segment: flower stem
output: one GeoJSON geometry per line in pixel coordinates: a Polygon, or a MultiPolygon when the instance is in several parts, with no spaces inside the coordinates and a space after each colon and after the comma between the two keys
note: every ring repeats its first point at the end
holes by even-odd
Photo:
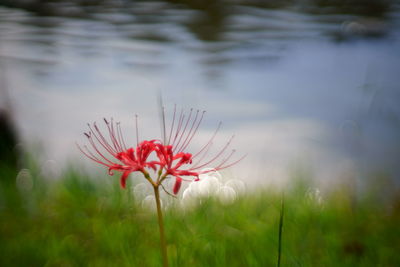
{"type": "Polygon", "coordinates": [[[284,194],[282,193],[281,205],[280,214],[279,224],[278,239],[278,252],[277,267],[280,267],[281,263],[281,257],[282,239],[282,233],[284,217],[284,194]]]}
{"type": "Polygon", "coordinates": [[[159,224],[160,238],[161,251],[163,260],[163,265],[164,267],[168,267],[168,263],[167,248],[165,236],[164,225],[162,213],[161,206],[159,191],[159,186],[157,185],[158,186],[153,186],[157,206],[158,224],[159,224]]]}

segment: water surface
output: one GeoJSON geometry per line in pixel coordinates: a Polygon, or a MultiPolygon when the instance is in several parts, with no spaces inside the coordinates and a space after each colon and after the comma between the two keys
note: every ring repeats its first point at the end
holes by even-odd
{"type": "Polygon", "coordinates": [[[61,169],[67,159],[93,167],[93,163],[83,158],[74,146],[75,142],[84,143],[83,133],[87,122],[102,121],[102,117],[113,117],[122,122],[126,136],[134,144],[134,114],[139,113],[141,137],[160,137],[160,128],[157,96],[161,93],[169,115],[175,103],[180,107],[207,110],[206,117],[193,148],[197,146],[211,134],[221,120],[224,124],[216,145],[223,146],[232,134],[236,136],[233,145],[239,153],[248,154],[246,159],[226,172],[226,176],[239,178],[253,183],[286,180],[294,170],[310,172],[322,180],[332,180],[355,175],[362,179],[363,173],[382,172],[399,177],[400,142],[399,74],[400,64],[400,19],[399,6],[396,1],[376,6],[373,12],[367,8],[344,9],[314,5],[306,6],[285,3],[278,7],[237,4],[198,6],[191,1],[151,2],[108,1],[90,6],[76,4],[66,1],[57,4],[17,5],[6,1],[0,8],[0,61],[2,85],[1,105],[10,107],[24,147],[31,149],[40,154],[41,162],[52,162],[61,169]]]}

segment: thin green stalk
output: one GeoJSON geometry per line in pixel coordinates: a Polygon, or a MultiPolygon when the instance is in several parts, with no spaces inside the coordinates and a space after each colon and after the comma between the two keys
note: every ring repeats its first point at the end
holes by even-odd
{"type": "Polygon", "coordinates": [[[281,205],[280,216],[279,225],[278,242],[278,253],[277,266],[280,267],[281,261],[281,257],[282,239],[282,231],[283,227],[284,209],[284,194],[282,194],[281,205]]]}
{"type": "Polygon", "coordinates": [[[159,191],[159,186],[153,186],[154,190],[157,207],[158,222],[159,226],[160,236],[160,241],[162,257],[163,261],[163,265],[164,267],[168,267],[168,263],[167,248],[165,235],[163,218],[162,214],[160,198],[159,191]]]}

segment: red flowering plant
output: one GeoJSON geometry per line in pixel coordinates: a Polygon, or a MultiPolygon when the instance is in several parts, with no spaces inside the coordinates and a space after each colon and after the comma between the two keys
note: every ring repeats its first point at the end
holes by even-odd
{"type": "Polygon", "coordinates": [[[233,135],[228,141],[215,155],[209,156],[210,149],[220,128],[221,122],[206,144],[193,154],[185,152],[194,138],[203,119],[205,112],[193,111],[193,109],[186,115],[182,109],[178,114],[175,105],[171,125],[168,130],[165,124],[165,111],[162,107],[162,140],[146,140],[139,142],[138,137],[138,128],[136,115],[136,147],[127,147],[122,132],[119,122],[104,120],[108,132],[105,136],[96,123],[88,124],[89,131],[84,133],[88,140],[91,148],[86,145],[78,147],[82,153],[95,162],[108,168],[109,175],[113,175],[115,171],[121,172],[120,184],[122,188],[126,188],[126,180],[131,172],[141,172],[153,187],[155,195],[160,231],[164,267],[168,265],[159,192],[160,187],[168,193],[163,184],[167,178],[175,178],[173,189],[175,195],[179,192],[183,180],[187,180],[191,177],[195,181],[199,180],[199,175],[217,170],[225,169],[239,162],[242,158],[231,160],[236,150],[227,151],[231,143],[233,135]],[[212,165],[212,168],[203,169],[204,167],[212,165]],[[155,172],[155,180],[150,176],[155,172]]]}

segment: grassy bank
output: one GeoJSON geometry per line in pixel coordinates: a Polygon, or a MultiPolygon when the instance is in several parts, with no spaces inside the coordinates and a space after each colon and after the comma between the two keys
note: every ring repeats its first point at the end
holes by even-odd
{"type": "MultiPolygon", "coordinates": [[[[136,203],[131,190],[120,190],[117,177],[97,180],[72,171],[66,173],[63,178],[53,183],[34,175],[16,181],[4,177],[17,177],[13,171],[1,170],[0,201],[0,266],[160,266],[159,237],[155,214],[136,203]]],[[[380,184],[379,189],[367,190],[356,197],[347,186],[337,186],[319,198],[310,193],[310,184],[297,182],[285,191],[285,205],[282,238],[282,266],[398,266],[400,259],[400,196],[393,187],[380,184]]],[[[203,199],[201,204],[188,210],[173,206],[165,210],[165,219],[170,266],[277,266],[279,218],[282,196],[276,189],[261,189],[256,192],[244,194],[231,204],[223,204],[214,199],[203,199]]]]}

